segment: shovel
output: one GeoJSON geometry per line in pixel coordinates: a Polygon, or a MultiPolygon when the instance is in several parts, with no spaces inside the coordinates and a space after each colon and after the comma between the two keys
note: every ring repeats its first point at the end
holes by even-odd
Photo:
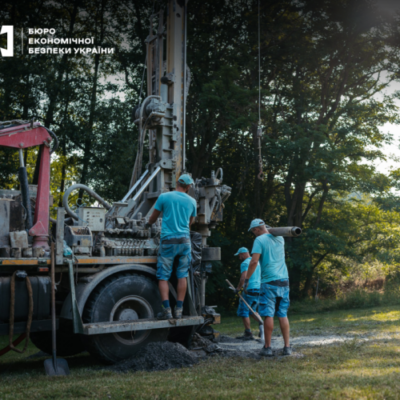
{"type": "MultiPolygon", "coordinates": [[[[241,295],[242,294],[238,293],[239,296],[244,303],[255,317],[258,323],[259,323],[259,327],[261,339],[263,339],[264,335],[264,331],[263,322],[261,316],[251,308],[251,307],[244,299],[241,295]]],[[[236,290],[234,286],[232,285],[228,279],[226,279],[226,281],[229,285],[231,289],[235,291],[236,290]]]]}
{"type": "Polygon", "coordinates": [[[47,376],[65,376],[70,374],[68,363],[65,359],[56,358],[56,315],[55,292],[55,270],[54,247],[54,243],[52,243],[51,248],[51,276],[52,298],[52,359],[48,359],[44,361],[44,365],[47,376]]]}

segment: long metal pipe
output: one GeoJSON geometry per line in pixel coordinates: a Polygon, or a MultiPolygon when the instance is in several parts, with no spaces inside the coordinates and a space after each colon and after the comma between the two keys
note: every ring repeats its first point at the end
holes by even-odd
{"type": "Polygon", "coordinates": [[[135,184],[130,189],[127,194],[126,194],[122,200],[122,202],[125,202],[137,187],[142,181],[147,174],[150,171],[146,170],[135,184]]]}
{"type": "Polygon", "coordinates": [[[76,184],[71,186],[66,190],[66,191],[63,197],[63,207],[64,207],[67,214],[76,220],[80,219],[79,218],[78,215],[71,210],[68,204],[68,199],[73,190],[79,189],[83,189],[98,201],[108,210],[111,208],[111,205],[107,202],[95,192],[91,189],[85,185],[81,184],[76,184]]]}
{"type": "Polygon", "coordinates": [[[159,165],[146,181],[144,184],[135,195],[133,198],[134,201],[136,201],[151,182],[161,169],[161,168],[159,165]]]}
{"type": "Polygon", "coordinates": [[[301,235],[302,231],[303,230],[299,227],[279,227],[275,228],[267,228],[269,232],[270,233],[275,236],[292,237],[297,237],[301,235]]]}

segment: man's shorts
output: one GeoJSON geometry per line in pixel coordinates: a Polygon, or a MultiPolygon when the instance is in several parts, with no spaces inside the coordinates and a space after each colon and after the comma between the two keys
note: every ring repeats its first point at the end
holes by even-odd
{"type": "MultiPolygon", "coordinates": [[[[259,304],[259,293],[257,292],[248,291],[248,294],[242,293],[242,296],[245,300],[251,307],[253,310],[257,312],[257,308],[259,304]]],[[[251,313],[249,309],[241,299],[240,298],[237,312],[237,316],[242,317],[248,317],[251,313]]]]}
{"type": "Polygon", "coordinates": [[[286,317],[288,309],[290,304],[289,293],[289,286],[284,287],[272,285],[267,283],[262,283],[260,293],[260,301],[259,312],[260,316],[265,317],[286,317]]]}
{"type": "Polygon", "coordinates": [[[161,241],[159,249],[157,264],[157,273],[156,275],[158,280],[163,280],[167,281],[170,279],[172,272],[175,258],[179,258],[179,262],[177,267],[176,274],[178,279],[185,278],[188,276],[188,272],[191,261],[191,244],[189,238],[189,242],[180,244],[172,243],[162,243],[165,242],[171,241],[171,239],[181,239],[181,237],[169,237],[161,241]]]}

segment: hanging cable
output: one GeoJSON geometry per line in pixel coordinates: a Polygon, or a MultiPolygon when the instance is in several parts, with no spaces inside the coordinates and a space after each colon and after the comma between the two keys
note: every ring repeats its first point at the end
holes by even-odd
{"type": "Polygon", "coordinates": [[[146,51],[146,55],[143,67],[143,70],[141,83],[139,96],[139,100],[138,104],[142,103],[141,102],[142,93],[144,81],[144,76],[146,68],[147,60],[147,53],[146,51]]]}
{"type": "Polygon", "coordinates": [[[183,67],[184,73],[183,82],[184,86],[183,99],[183,125],[182,146],[182,173],[186,173],[186,113],[187,91],[187,65],[186,67],[187,59],[187,1],[185,1],[184,10],[184,37],[183,44],[184,54],[183,67]]]}
{"type": "Polygon", "coordinates": [[[261,126],[261,81],[260,77],[261,73],[261,65],[260,46],[260,0],[258,0],[258,84],[259,98],[258,102],[259,120],[259,126],[261,126]]]}
{"type": "Polygon", "coordinates": [[[258,0],[258,90],[259,94],[258,103],[258,115],[259,117],[257,130],[258,154],[259,173],[257,177],[261,180],[264,180],[263,165],[261,150],[261,139],[262,135],[261,118],[261,65],[260,42],[260,0],[258,0]]]}
{"type": "MultiPolygon", "coordinates": [[[[132,173],[129,189],[131,188],[140,177],[142,160],[141,161],[141,156],[143,152],[144,130],[141,125],[142,119],[142,114],[140,117],[139,132],[138,143],[138,147],[134,167],[132,173]]],[[[143,105],[146,99],[141,103],[144,81],[145,69],[146,71],[148,56],[148,49],[146,49],[146,53],[145,60],[143,68],[142,77],[139,96],[139,101],[138,103],[142,113],[143,105]]],[[[152,31],[152,21],[155,5],[155,0],[153,0],[152,8],[151,10],[149,24],[152,31]]]]}

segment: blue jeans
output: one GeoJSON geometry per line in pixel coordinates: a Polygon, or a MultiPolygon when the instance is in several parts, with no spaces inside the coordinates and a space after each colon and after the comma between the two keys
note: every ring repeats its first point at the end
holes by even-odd
{"type": "Polygon", "coordinates": [[[287,316],[287,312],[290,304],[289,293],[289,286],[285,287],[281,287],[268,284],[268,283],[261,283],[259,314],[263,317],[272,317],[276,316],[281,318],[287,316]]]}
{"type": "Polygon", "coordinates": [[[173,244],[163,244],[163,240],[165,240],[181,238],[183,236],[179,236],[174,237],[170,236],[161,240],[158,256],[157,265],[157,273],[156,275],[158,280],[163,280],[168,281],[171,276],[173,268],[174,260],[177,257],[179,257],[179,263],[177,267],[176,274],[178,279],[185,278],[188,276],[188,272],[191,261],[191,243],[173,244]]]}

